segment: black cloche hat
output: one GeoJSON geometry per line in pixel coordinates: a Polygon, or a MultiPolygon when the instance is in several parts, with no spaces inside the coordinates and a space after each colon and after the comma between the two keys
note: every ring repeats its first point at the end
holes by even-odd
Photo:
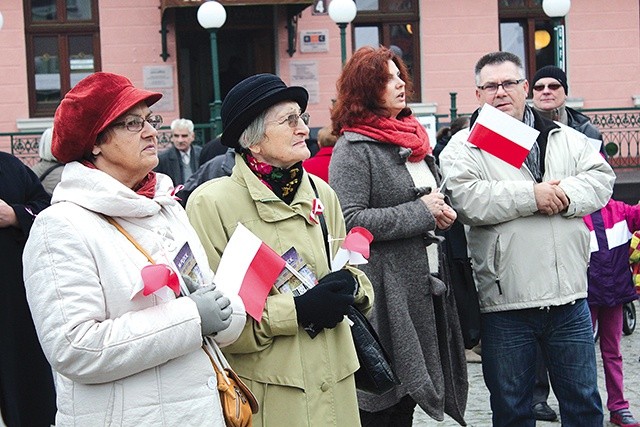
{"type": "Polygon", "coordinates": [[[303,112],[307,109],[308,93],[305,88],[297,86],[288,87],[277,75],[265,73],[249,77],[240,82],[229,91],[224,100],[221,107],[221,115],[223,130],[221,141],[224,146],[240,150],[239,138],[242,133],[263,111],[278,103],[289,100],[297,102],[303,112]]]}

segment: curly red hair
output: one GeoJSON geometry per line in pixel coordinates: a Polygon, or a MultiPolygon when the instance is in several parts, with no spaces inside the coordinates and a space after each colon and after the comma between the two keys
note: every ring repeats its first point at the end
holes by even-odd
{"type": "MultiPolygon", "coordinates": [[[[406,84],[405,91],[408,95],[412,93],[412,84],[407,67],[402,60],[386,47],[375,48],[367,46],[357,50],[346,64],[336,84],[337,90],[337,98],[331,109],[332,130],[334,134],[339,135],[342,128],[366,121],[374,116],[381,116],[388,117],[389,113],[383,105],[382,100],[387,84],[390,79],[388,61],[392,60],[399,69],[400,77],[406,84]]],[[[399,118],[409,116],[413,112],[406,106],[398,116],[399,118]]]]}

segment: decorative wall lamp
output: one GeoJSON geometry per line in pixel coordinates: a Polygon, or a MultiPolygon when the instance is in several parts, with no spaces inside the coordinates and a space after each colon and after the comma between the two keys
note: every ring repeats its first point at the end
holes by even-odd
{"type": "Polygon", "coordinates": [[[355,17],[357,13],[357,7],[353,0],[331,0],[328,7],[328,13],[331,19],[337,24],[340,29],[342,64],[343,68],[346,61],[346,27],[355,17]]]}
{"type": "Polygon", "coordinates": [[[206,1],[199,6],[197,13],[197,19],[200,25],[209,31],[211,48],[214,100],[210,105],[210,123],[212,127],[212,138],[214,138],[222,132],[221,117],[220,118],[221,103],[220,82],[217,45],[217,30],[223,26],[226,20],[226,11],[222,4],[215,1],[206,1]]]}

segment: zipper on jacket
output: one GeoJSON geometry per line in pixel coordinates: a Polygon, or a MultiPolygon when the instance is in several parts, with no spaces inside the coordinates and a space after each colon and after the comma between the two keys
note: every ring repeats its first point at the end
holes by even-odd
{"type": "Polygon", "coordinates": [[[502,295],[502,291],[500,283],[500,280],[498,279],[496,279],[496,284],[498,288],[499,294],[502,295]]]}

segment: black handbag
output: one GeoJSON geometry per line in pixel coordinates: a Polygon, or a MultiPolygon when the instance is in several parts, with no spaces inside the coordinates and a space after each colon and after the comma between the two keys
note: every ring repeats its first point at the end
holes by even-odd
{"type": "Polygon", "coordinates": [[[360,390],[379,395],[383,394],[390,390],[395,386],[400,384],[400,381],[393,369],[390,363],[390,358],[382,346],[376,333],[372,326],[364,315],[356,308],[351,306],[347,315],[352,323],[351,330],[360,366],[358,370],[355,374],[356,387],[360,390]]]}
{"type": "MultiPolygon", "coordinates": [[[[399,385],[400,381],[393,369],[388,355],[381,344],[378,336],[374,329],[363,313],[354,306],[350,306],[347,316],[352,323],[351,328],[352,336],[360,367],[355,373],[356,388],[363,391],[380,395],[399,385]]],[[[322,229],[329,267],[331,271],[330,254],[328,243],[328,232],[324,216],[321,212],[318,217],[322,229]]],[[[310,178],[311,184],[317,198],[320,198],[312,178],[310,178]]]]}

